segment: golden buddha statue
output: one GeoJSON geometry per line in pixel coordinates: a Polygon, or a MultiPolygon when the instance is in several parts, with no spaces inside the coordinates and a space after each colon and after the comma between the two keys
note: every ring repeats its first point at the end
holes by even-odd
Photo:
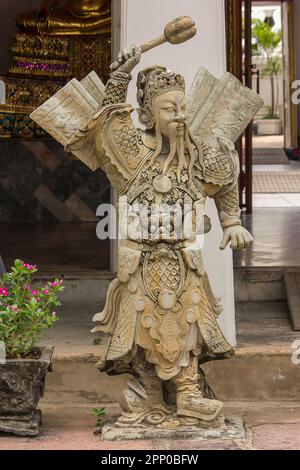
{"type": "Polygon", "coordinates": [[[94,70],[105,83],[109,74],[109,65],[111,61],[111,0],[43,0],[40,9],[32,12],[28,12],[18,16],[16,20],[18,32],[14,34],[11,46],[12,62],[7,73],[0,77],[6,85],[6,103],[0,106],[0,137],[37,137],[44,136],[45,132],[33,123],[29,116],[33,109],[41,104],[66,84],[70,79],[74,77],[80,80],[94,70]]]}
{"type": "Polygon", "coordinates": [[[110,34],[111,30],[111,0],[44,0],[40,10],[26,13],[18,16],[16,21],[19,30],[24,33],[51,36],[70,36],[110,34]]]}

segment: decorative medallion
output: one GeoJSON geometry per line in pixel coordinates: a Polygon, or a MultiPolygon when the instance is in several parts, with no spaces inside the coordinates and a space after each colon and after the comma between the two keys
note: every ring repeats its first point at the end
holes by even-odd
{"type": "Polygon", "coordinates": [[[172,183],[169,177],[165,176],[159,176],[161,175],[157,176],[156,176],[153,181],[153,186],[156,192],[163,194],[167,193],[171,190],[172,186],[172,183]]]}

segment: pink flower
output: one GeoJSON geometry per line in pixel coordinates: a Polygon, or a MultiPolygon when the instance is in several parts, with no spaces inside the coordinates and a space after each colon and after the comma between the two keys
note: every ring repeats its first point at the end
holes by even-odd
{"type": "Polygon", "coordinates": [[[17,312],[18,311],[18,307],[14,305],[13,306],[9,306],[9,307],[12,311],[17,312]]]}
{"type": "Polygon", "coordinates": [[[34,271],[32,270],[36,269],[36,265],[31,265],[28,263],[24,263],[23,261],[22,266],[24,267],[30,271],[34,271]]]}
{"type": "Polygon", "coordinates": [[[50,285],[51,287],[55,287],[61,285],[63,283],[63,279],[60,279],[62,280],[52,282],[50,285]]]}
{"type": "Polygon", "coordinates": [[[29,292],[33,295],[35,295],[39,292],[36,290],[32,290],[29,292]]]}
{"type": "Polygon", "coordinates": [[[56,316],[56,312],[54,311],[52,311],[52,316],[55,317],[56,316]]]}
{"type": "Polygon", "coordinates": [[[9,293],[6,287],[0,287],[0,296],[2,296],[6,297],[10,294],[9,293]]]}
{"type": "Polygon", "coordinates": [[[49,295],[49,290],[47,289],[43,289],[43,294],[48,295],[49,295]]]}

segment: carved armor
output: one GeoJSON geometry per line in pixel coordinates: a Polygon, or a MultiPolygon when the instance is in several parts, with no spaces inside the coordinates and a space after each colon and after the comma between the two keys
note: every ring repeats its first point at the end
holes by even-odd
{"type": "MultiPolygon", "coordinates": [[[[107,174],[113,173],[109,167],[114,164],[122,178],[122,184],[118,186],[118,195],[127,195],[127,203],[131,208],[129,225],[134,222],[134,236],[128,230],[128,240],[120,241],[118,257],[118,278],[112,283],[103,312],[95,315],[94,320],[99,323],[93,331],[105,331],[112,335],[105,357],[101,362],[101,368],[105,368],[105,362],[120,360],[130,362],[134,356],[138,346],[144,350],[147,361],[153,364],[159,377],[166,381],[176,376],[182,368],[188,365],[191,352],[199,357],[200,363],[212,358],[228,357],[234,352],[221,332],[216,319],[221,310],[212,293],[203,265],[200,247],[196,246],[195,238],[190,238],[184,233],[176,231],[176,215],[178,219],[178,227],[184,227],[184,207],[191,207],[192,225],[201,225],[200,217],[204,217],[205,198],[213,191],[222,224],[240,224],[236,183],[238,172],[237,156],[228,142],[222,143],[225,151],[211,147],[196,139],[192,142],[196,157],[190,180],[187,170],[182,169],[179,183],[175,167],[171,165],[163,177],[161,161],[151,161],[155,150],[155,141],[152,134],[135,128],[130,116],[131,109],[127,104],[104,107],[98,122],[103,122],[102,132],[97,132],[96,147],[99,156],[104,161],[107,174]],[[167,225],[163,223],[164,214],[153,211],[157,204],[171,208],[167,225]],[[169,230],[165,233],[166,225],[169,230]]],[[[107,87],[111,94],[111,82],[107,87]]]]}

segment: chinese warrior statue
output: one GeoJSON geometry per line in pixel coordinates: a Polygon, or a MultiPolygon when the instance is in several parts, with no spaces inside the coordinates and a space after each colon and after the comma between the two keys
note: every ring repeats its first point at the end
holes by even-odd
{"type": "MultiPolygon", "coordinates": [[[[110,337],[106,352],[97,365],[99,369],[110,374],[127,372],[133,375],[124,391],[121,405],[123,412],[116,425],[120,427],[133,426],[167,426],[171,419],[181,426],[209,427],[220,425],[223,404],[210,393],[200,366],[208,360],[228,358],[234,353],[232,347],[225,338],[217,322],[220,307],[212,292],[204,267],[197,235],[210,230],[209,219],[203,214],[206,198],[214,198],[224,235],[220,248],[224,249],[229,242],[234,250],[249,247],[253,237],[241,226],[237,181],[239,169],[238,157],[233,144],[262,104],[260,98],[227,72],[219,81],[203,69],[198,72],[187,100],[184,77],[161,66],[153,66],[139,72],[137,82],[138,114],[145,130],[137,129],[131,117],[132,107],[126,102],[127,90],[133,69],[139,62],[143,46],[122,51],[114,65],[99,108],[91,97],[85,101],[92,103],[89,118],[83,117],[78,126],[79,107],[75,109],[75,94],[72,90],[80,84],[74,82],[71,89],[63,91],[34,112],[31,117],[93,169],[99,166],[105,171],[119,197],[124,195],[129,208],[128,223],[135,226],[119,241],[117,278],[110,285],[104,310],[94,316],[97,325],[93,331],[108,333],[110,337]],[[186,232],[177,230],[185,218],[199,229],[186,232]],[[66,104],[67,93],[74,96],[71,104],[66,104]],[[74,114],[78,119],[71,124],[74,114]]],[[[120,213],[121,232],[125,227],[120,213]]]]}

